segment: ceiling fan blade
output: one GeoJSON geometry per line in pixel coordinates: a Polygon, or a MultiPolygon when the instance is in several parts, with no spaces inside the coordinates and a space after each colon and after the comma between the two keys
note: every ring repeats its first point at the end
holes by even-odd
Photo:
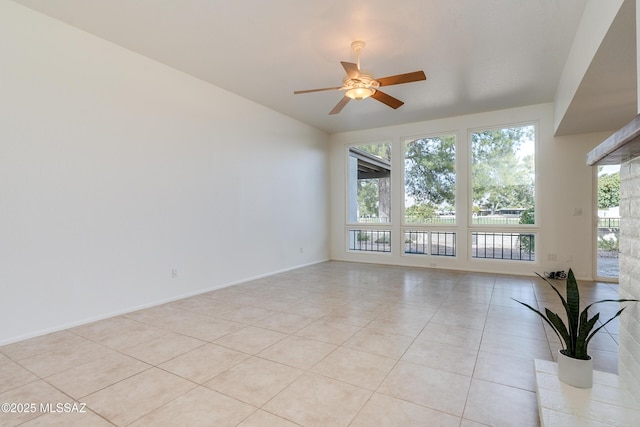
{"type": "Polygon", "coordinates": [[[304,90],[294,91],[294,94],[300,94],[316,92],[324,91],[337,90],[343,89],[342,85],[338,87],[333,87],[314,89],[308,90],[304,90]]]}
{"type": "Polygon", "coordinates": [[[359,78],[360,74],[360,72],[358,68],[358,65],[354,63],[342,62],[341,60],[341,63],[347,74],[351,79],[355,79],[359,78]]]}
{"type": "Polygon", "coordinates": [[[394,109],[398,108],[404,104],[404,102],[397,99],[377,89],[376,91],[371,97],[385,104],[394,109]]]}
{"type": "Polygon", "coordinates": [[[424,71],[416,71],[414,72],[408,73],[386,77],[377,79],[381,86],[386,86],[407,83],[424,80],[426,80],[426,76],[424,71]]]}
{"type": "Polygon", "coordinates": [[[336,114],[338,114],[351,99],[350,97],[344,96],[335,107],[331,110],[329,114],[331,115],[336,114]]]}

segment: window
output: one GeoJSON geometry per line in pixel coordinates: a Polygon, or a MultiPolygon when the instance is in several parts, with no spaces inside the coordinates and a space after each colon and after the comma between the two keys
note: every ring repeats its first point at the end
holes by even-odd
{"type": "Polygon", "coordinates": [[[391,223],[391,144],[387,143],[373,144],[349,147],[348,206],[348,223],[391,223]]]}
{"type": "Polygon", "coordinates": [[[454,135],[441,136],[406,140],[404,146],[404,181],[405,185],[404,218],[405,224],[455,224],[455,195],[456,191],[455,148],[456,140],[454,135]]]}
{"type": "Polygon", "coordinates": [[[487,130],[473,133],[471,138],[472,156],[472,224],[512,225],[516,224],[535,224],[534,210],[535,204],[535,138],[533,125],[520,127],[487,130]]]}
{"type": "Polygon", "coordinates": [[[407,228],[404,232],[404,254],[440,256],[456,256],[456,233],[441,230],[442,225],[452,225],[456,223],[455,197],[456,193],[456,135],[442,135],[419,138],[406,139],[403,146],[404,154],[404,223],[407,228]]]}
{"type": "Polygon", "coordinates": [[[471,136],[471,187],[472,209],[471,224],[473,228],[488,227],[492,230],[472,231],[471,236],[471,254],[473,258],[486,258],[531,261],[535,261],[535,234],[528,231],[535,222],[535,129],[533,125],[519,127],[492,129],[474,132],[471,136]]]}
{"type": "Polygon", "coordinates": [[[536,224],[536,161],[536,126],[530,124],[470,130],[468,144],[458,144],[457,137],[460,131],[402,138],[399,145],[393,146],[393,160],[391,141],[347,146],[347,207],[345,227],[346,251],[364,253],[384,253],[424,259],[460,258],[463,263],[467,258],[501,260],[535,261],[535,244],[539,236],[539,228],[536,224]],[[392,195],[392,168],[396,169],[393,187],[403,191],[402,195],[392,195]],[[466,165],[461,171],[457,167],[462,159],[466,165]]]}

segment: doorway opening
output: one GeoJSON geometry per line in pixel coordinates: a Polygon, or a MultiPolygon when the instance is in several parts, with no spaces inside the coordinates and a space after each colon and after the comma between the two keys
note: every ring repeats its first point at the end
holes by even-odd
{"type": "Polygon", "coordinates": [[[596,231],[595,235],[597,240],[596,245],[596,277],[603,279],[618,279],[619,275],[619,253],[620,219],[619,205],[620,199],[620,165],[607,165],[598,167],[597,178],[597,212],[596,231]]]}

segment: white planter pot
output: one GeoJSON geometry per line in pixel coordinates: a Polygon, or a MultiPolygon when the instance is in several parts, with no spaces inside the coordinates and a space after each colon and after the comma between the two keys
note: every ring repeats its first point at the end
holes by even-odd
{"type": "Polygon", "coordinates": [[[591,388],[593,381],[593,359],[585,360],[577,359],[566,356],[559,349],[558,354],[558,377],[560,381],[569,385],[580,388],[591,388]]]}

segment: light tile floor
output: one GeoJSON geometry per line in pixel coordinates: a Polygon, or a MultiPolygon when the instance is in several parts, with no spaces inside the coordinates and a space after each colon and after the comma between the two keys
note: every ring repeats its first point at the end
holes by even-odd
{"type": "MultiPolygon", "coordinates": [[[[556,337],[547,331],[538,317],[512,300],[512,296],[532,304],[556,302],[547,285],[537,278],[335,262],[327,262],[199,295],[174,302],[0,347],[0,402],[10,403],[16,412],[0,413],[0,425],[49,426],[299,426],[539,426],[534,380],[533,359],[551,360],[559,345],[556,337]]],[[[596,370],[617,373],[617,325],[614,321],[592,344],[596,370]]],[[[617,296],[617,284],[580,283],[585,301],[617,296]]]]}

